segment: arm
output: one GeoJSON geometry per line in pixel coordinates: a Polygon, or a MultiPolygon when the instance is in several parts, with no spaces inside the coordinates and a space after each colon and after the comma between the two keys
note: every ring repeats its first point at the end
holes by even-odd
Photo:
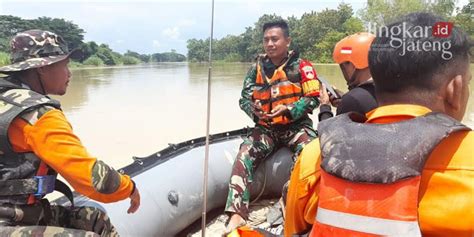
{"type": "Polygon", "coordinates": [[[302,234],[309,231],[316,216],[319,188],[320,175],[319,168],[319,157],[320,149],[319,140],[316,139],[304,148],[296,162],[293,170],[291,174],[285,210],[286,213],[284,226],[285,236],[292,236],[296,234],[302,234]]]}
{"type": "Polygon", "coordinates": [[[330,103],[330,98],[325,86],[323,83],[320,83],[320,89],[321,87],[320,93],[319,100],[321,104],[319,108],[318,120],[321,121],[333,117],[333,115],[330,103]]]}
{"type": "Polygon", "coordinates": [[[309,61],[305,60],[299,60],[299,64],[298,64],[301,83],[303,91],[303,96],[297,101],[289,105],[288,104],[289,115],[292,120],[297,120],[302,117],[313,111],[319,104],[317,97],[319,94],[319,83],[317,79],[317,75],[315,69],[309,61]]]}
{"type": "Polygon", "coordinates": [[[249,70],[244,80],[243,88],[241,92],[241,97],[239,101],[239,105],[242,110],[255,122],[258,122],[258,118],[254,115],[252,107],[253,101],[252,102],[252,97],[254,89],[256,77],[256,67],[254,64],[249,70]]]}
{"type": "Polygon", "coordinates": [[[321,121],[328,119],[334,116],[332,112],[331,106],[326,104],[321,104],[319,108],[320,108],[318,116],[318,120],[321,121]]]}
{"type": "Polygon", "coordinates": [[[127,198],[131,196],[134,185],[129,176],[120,174],[112,168],[103,162],[90,155],[80,141],[78,137],[73,134],[72,128],[62,112],[55,109],[48,111],[37,120],[34,124],[24,126],[23,132],[27,146],[49,166],[63,176],[73,187],[78,192],[95,200],[106,203],[118,201],[127,198]]]}

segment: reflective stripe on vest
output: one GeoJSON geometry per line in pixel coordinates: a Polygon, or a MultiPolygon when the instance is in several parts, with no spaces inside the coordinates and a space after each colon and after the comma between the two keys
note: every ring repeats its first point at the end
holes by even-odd
{"type": "MultiPolygon", "coordinates": [[[[257,68],[256,85],[252,97],[254,101],[260,101],[262,109],[265,113],[271,113],[272,109],[279,105],[287,105],[295,102],[299,100],[303,94],[303,91],[300,83],[294,83],[288,80],[288,78],[284,70],[284,68],[288,62],[293,57],[290,55],[287,61],[276,69],[275,70],[273,75],[270,79],[266,76],[262,66],[262,62],[260,57],[257,62],[257,68]]],[[[291,121],[285,116],[279,116],[271,119],[271,124],[287,124],[291,121]]],[[[263,125],[267,125],[267,123],[263,121],[259,121],[259,124],[263,125]]]]}
{"type": "Polygon", "coordinates": [[[318,207],[317,212],[316,221],[323,224],[336,227],[359,232],[363,232],[377,235],[392,236],[422,236],[417,221],[402,221],[371,217],[341,212],[333,211],[318,207]]]}
{"type": "Polygon", "coordinates": [[[319,123],[318,128],[321,146],[320,184],[318,198],[318,209],[310,236],[369,236],[378,235],[401,236],[421,236],[421,232],[418,222],[418,201],[421,177],[425,162],[434,148],[438,145],[440,141],[455,131],[471,130],[449,116],[439,113],[430,113],[426,115],[395,123],[383,124],[365,124],[366,118],[348,113],[319,123]]]}
{"type": "Polygon", "coordinates": [[[365,183],[348,181],[329,174],[321,169],[321,176],[317,218],[316,219],[311,236],[336,236],[345,235],[349,236],[354,235],[358,236],[385,235],[411,236],[415,233],[411,227],[419,228],[417,224],[417,213],[418,195],[420,176],[413,177],[389,184],[365,183]],[[410,232],[406,232],[408,229],[398,229],[401,223],[410,223],[410,232]],[[371,222],[368,220],[379,220],[384,226],[367,226],[367,223],[373,225],[378,222],[371,222]],[[389,231],[390,233],[381,232],[382,230],[389,231]],[[346,224],[346,219],[352,222],[346,224]],[[318,213],[320,208],[323,213],[318,213]]]}

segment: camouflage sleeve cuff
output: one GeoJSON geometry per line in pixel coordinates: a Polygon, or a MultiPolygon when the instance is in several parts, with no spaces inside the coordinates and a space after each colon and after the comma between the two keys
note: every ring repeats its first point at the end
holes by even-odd
{"type": "Polygon", "coordinates": [[[244,80],[242,92],[241,90],[241,97],[239,101],[239,105],[242,110],[254,121],[256,120],[251,107],[252,101],[252,97],[254,89],[256,76],[256,67],[252,66],[249,70],[244,80]]]}
{"type": "Polygon", "coordinates": [[[288,105],[289,114],[289,118],[294,121],[299,119],[305,115],[312,112],[319,104],[317,100],[317,99],[310,97],[302,97],[297,101],[292,104],[288,105]]]}
{"type": "Polygon", "coordinates": [[[121,178],[119,173],[109,166],[103,162],[99,160],[93,165],[92,174],[92,180],[94,189],[103,194],[110,194],[115,192],[119,189],[121,182],[121,178]]]}

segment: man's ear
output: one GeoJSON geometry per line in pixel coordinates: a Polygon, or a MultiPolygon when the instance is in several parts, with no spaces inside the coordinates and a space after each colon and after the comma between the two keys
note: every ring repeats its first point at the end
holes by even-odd
{"type": "Polygon", "coordinates": [[[456,111],[460,110],[462,106],[462,95],[463,83],[463,79],[461,75],[457,75],[451,79],[448,83],[445,89],[446,97],[445,99],[447,104],[450,105],[451,108],[456,111]]]}
{"type": "Polygon", "coordinates": [[[291,44],[292,38],[290,37],[288,37],[287,40],[288,41],[287,46],[288,48],[291,44]]]}

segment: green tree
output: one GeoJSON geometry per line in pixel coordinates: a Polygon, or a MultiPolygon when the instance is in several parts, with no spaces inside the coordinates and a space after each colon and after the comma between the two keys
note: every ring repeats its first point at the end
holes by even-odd
{"type": "Polygon", "coordinates": [[[464,6],[460,9],[457,10],[457,12],[456,16],[452,18],[452,22],[453,20],[455,25],[459,27],[467,33],[471,38],[472,39],[474,39],[474,2],[470,2],[464,6]]]}
{"type": "Polygon", "coordinates": [[[135,57],[131,56],[124,56],[122,59],[124,65],[133,65],[138,64],[142,62],[141,60],[135,57]]]}
{"type": "Polygon", "coordinates": [[[192,61],[203,62],[208,60],[209,40],[209,39],[205,40],[199,39],[191,39],[187,41],[188,57],[188,59],[192,61]]]}
{"type": "Polygon", "coordinates": [[[0,52],[0,66],[6,65],[10,64],[10,57],[9,57],[10,55],[9,54],[4,52],[0,52]]]}
{"type": "Polygon", "coordinates": [[[330,31],[325,35],[324,40],[321,41],[315,45],[315,49],[314,51],[317,56],[314,60],[321,63],[332,63],[333,61],[332,54],[333,56],[333,50],[336,43],[344,37],[347,36],[345,35],[347,34],[336,31],[330,31]]]}
{"type": "Polygon", "coordinates": [[[99,47],[96,42],[92,41],[89,42],[81,44],[79,48],[82,50],[83,54],[83,61],[90,57],[91,56],[97,54],[99,47]]]}
{"type": "Polygon", "coordinates": [[[83,62],[84,65],[101,66],[105,65],[104,64],[104,63],[101,58],[100,58],[96,55],[94,55],[90,57],[83,62]]]}
{"type": "MultiPolygon", "coordinates": [[[[464,6],[460,9],[457,9],[457,13],[456,16],[451,19],[457,27],[461,28],[464,31],[470,36],[471,40],[474,40],[474,16],[473,18],[474,12],[474,2],[470,2],[464,6]]],[[[474,46],[473,48],[472,46],[470,51],[473,56],[474,54],[474,46]]],[[[471,63],[474,63],[474,57],[472,56],[471,57],[471,63]]]]}
{"type": "Polygon", "coordinates": [[[34,28],[32,22],[27,20],[25,20],[19,17],[8,15],[0,15],[0,51],[3,51],[8,52],[10,47],[9,44],[10,40],[13,36],[19,32],[20,32],[34,28]]]}
{"type": "Polygon", "coordinates": [[[111,50],[107,44],[101,44],[98,49],[97,53],[95,55],[101,59],[104,63],[106,65],[117,65],[121,63],[121,61],[117,54],[111,50]]]}
{"type": "Polygon", "coordinates": [[[151,55],[145,54],[139,54],[139,53],[128,50],[127,51],[124,55],[125,56],[129,56],[134,57],[138,59],[143,62],[148,62],[150,61],[151,55]]]}
{"type": "Polygon", "coordinates": [[[181,62],[186,61],[186,56],[183,55],[176,52],[176,50],[172,49],[171,52],[157,53],[154,54],[150,57],[152,57],[152,61],[157,62],[181,62]]]}
{"type": "Polygon", "coordinates": [[[393,21],[401,16],[412,12],[419,11],[432,12],[443,17],[447,18],[451,17],[455,8],[456,0],[367,0],[367,7],[358,12],[364,22],[368,22],[375,23],[379,25],[385,25],[393,21]]]}
{"type": "Polygon", "coordinates": [[[297,37],[298,48],[302,55],[302,57],[310,59],[314,61],[321,61],[320,56],[324,57],[323,62],[328,62],[328,55],[332,53],[332,49],[335,43],[343,37],[352,33],[363,31],[362,23],[359,19],[352,17],[353,13],[352,7],[348,4],[340,3],[337,9],[326,9],[320,12],[312,12],[303,14],[297,29],[294,31],[298,38],[297,37]]]}
{"type": "Polygon", "coordinates": [[[73,49],[78,48],[82,45],[83,40],[85,31],[75,24],[70,21],[67,21],[63,19],[44,17],[39,17],[39,18],[32,20],[32,24],[38,29],[46,30],[51,31],[58,34],[62,36],[67,43],[69,49],[73,49]]]}

